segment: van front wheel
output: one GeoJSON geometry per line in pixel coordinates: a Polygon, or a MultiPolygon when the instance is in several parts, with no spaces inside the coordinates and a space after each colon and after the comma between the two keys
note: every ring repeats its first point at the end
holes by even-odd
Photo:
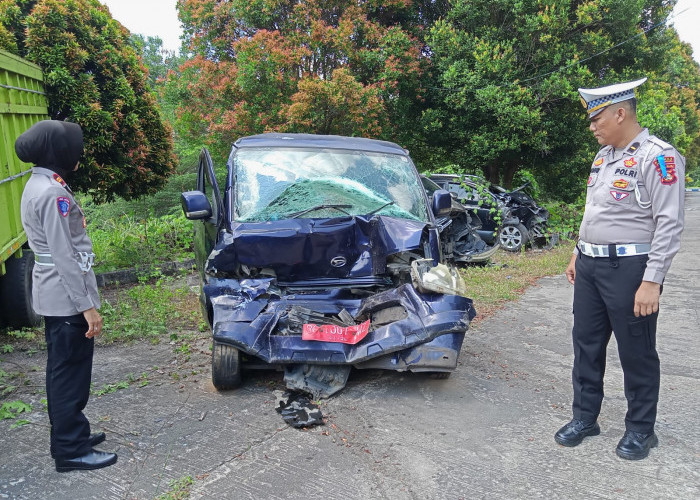
{"type": "Polygon", "coordinates": [[[221,390],[226,390],[238,387],[241,383],[240,356],[240,351],[236,348],[232,346],[215,340],[213,344],[212,359],[212,382],[216,389],[221,390]]]}

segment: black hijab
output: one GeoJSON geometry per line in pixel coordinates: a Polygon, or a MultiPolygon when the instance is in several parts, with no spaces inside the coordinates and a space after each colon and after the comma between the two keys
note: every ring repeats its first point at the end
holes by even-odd
{"type": "Polygon", "coordinates": [[[52,170],[65,179],[72,172],[83,153],[83,136],[81,127],[77,124],[68,122],[53,120],[45,120],[36,123],[18,137],[15,143],[15,150],[20,160],[52,170]]]}

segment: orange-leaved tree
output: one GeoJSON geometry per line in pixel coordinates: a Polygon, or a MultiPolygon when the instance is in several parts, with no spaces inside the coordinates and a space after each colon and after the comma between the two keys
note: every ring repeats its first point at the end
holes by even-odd
{"type": "Polygon", "coordinates": [[[420,101],[421,78],[427,66],[423,36],[432,19],[444,10],[447,1],[375,0],[366,3],[353,0],[232,0],[225,2],[214,0],[178,0],[178,9],[193,56],[168,80],[169,94],[180,103],[176,127],[183,135],[209,144],[219,153],[223,153],[237,137],[269,131],[286,131],[394,138],[413,103],[420,101]]]}

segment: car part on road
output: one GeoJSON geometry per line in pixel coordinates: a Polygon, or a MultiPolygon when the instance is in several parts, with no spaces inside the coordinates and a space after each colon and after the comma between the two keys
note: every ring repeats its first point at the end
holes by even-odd
{"type": "Polygon", "coordinates": [[[319,406],[313,403],[305,393],[297,391],[288,391],[280,395],[279,391],[275,391],[277,398],[276,411],[281,414],[285,422],[295,428],[304,428],[316,425],[324,425],[323,415],[319,406]]]}
{"type": "Polygon", "coordinates": [[[311,394],[314,399],[328,398],[345,387],[350,373],[351,367],[348,365],[315,365],[305,364],[299,365],[295,364],[285,366],[284,380],[288,389],[300,391],[311,394]]]}

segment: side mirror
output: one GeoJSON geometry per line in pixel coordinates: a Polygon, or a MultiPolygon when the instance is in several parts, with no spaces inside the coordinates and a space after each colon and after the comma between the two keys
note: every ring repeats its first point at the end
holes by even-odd
{"type": "Polygon", "coordinates": [[[186,218],[190,220],[200,220],[212,218],[212,208],[208,198],[202,191],[189,191],[181,194],[181,205],[186,218]]]}
{"type": "Polygon", "coordinates": [[[452,198],[449,192],[443,189],[435,191],[432,197],[432,210],[435,217],[442,216],[449,214],[451,210],[452,204],[452,198]]]}

